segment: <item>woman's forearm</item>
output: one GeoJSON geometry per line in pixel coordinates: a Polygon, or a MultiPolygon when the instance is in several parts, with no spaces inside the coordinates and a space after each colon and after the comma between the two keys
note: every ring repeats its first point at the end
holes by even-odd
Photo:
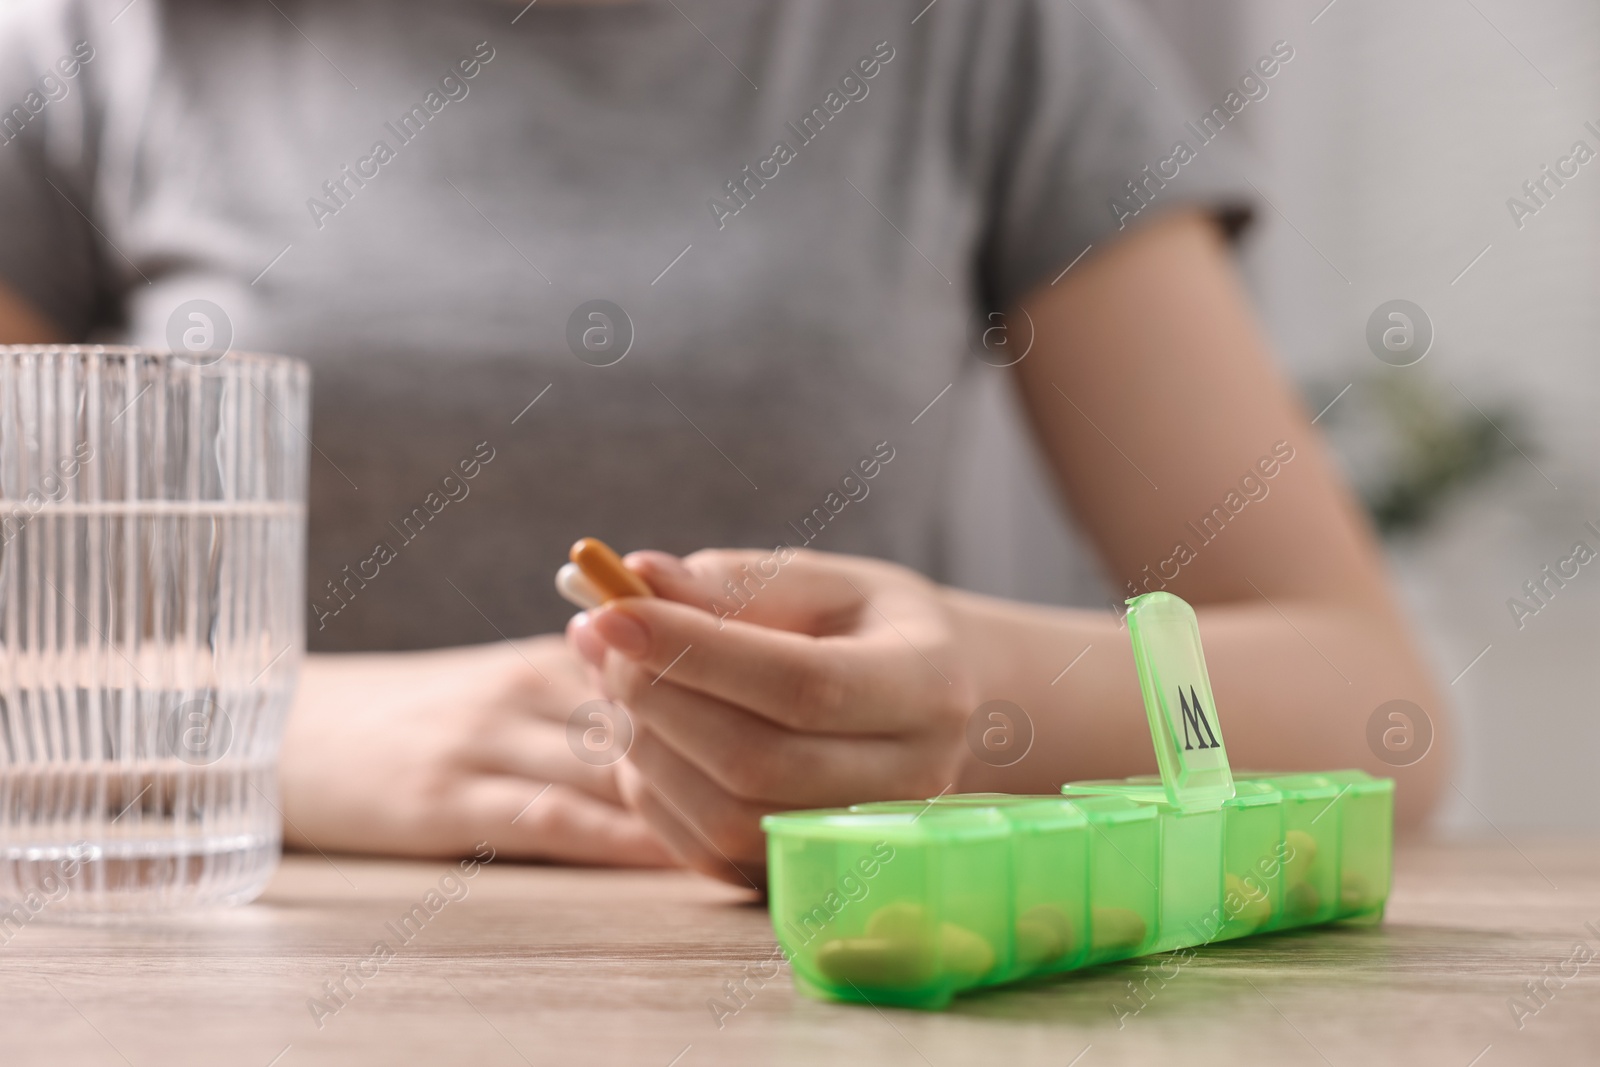
{"type": "Polygon", "coordinates": [[[622,808],[613,762],[581,759],[569,743],[568,716],[598,694],[560,637],[543,636],[490,644],[409,652],[315,655],[308,657],[286,729],[280,771],[286,844],[328,852],[379,853],[431,858],[468,855],[485,842],[501,856],[597,864],[661,866],[672,859],[635,814],[622,808]]]}
{"type": "MultiPolygon", "coordinates": [[[[1400,698],[1427,710],[1438,708],[1437,697],[1401,623],[1387,612],[1347,603],[1263,601],[1197,606],[1208,667],[1231,762],[1236,770],[1305,770],[1356,767],[1398,779],[1397,820],[1404,825],[1416,823],[1431,806],[1440,788],[1441,738],[1434,737],[1434,751],[1411,767],[1396,768],[1380,760],[1367,744],[1367,720],[1381,704],[1400,698]]],[[[1110,613],[1033,606],[948,590],[980,701],[1008,700],[1023,708],[1032,724],[1035,739],[1027,756],[1011,767],[995,768],[974,756],[959,786],[965,791],[1054,792],[1064,781],[1155,772],[1155,761],[1126,627],[1110,613]]]]}

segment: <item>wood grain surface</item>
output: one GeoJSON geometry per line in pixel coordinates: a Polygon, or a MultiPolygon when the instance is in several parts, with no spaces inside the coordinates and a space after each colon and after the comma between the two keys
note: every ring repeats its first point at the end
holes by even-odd
{"type": "Polygon", "coordinates": [[[1568,841],[1431,844],[1401,849],[1387,922],[1374,928],[1334,928],[1253,939],[1202,949],[1138,1002],[1129,991],[1151,960],[1124,963],[1029,986],[968,997],[939,1014],[824,1003],[796,994],[785,967],[772,978],[774,945],[765,910],[746,893],[685,874],[606,872],[491,863],[470,880],[442,881],[455,865],[290,855],[262,900],[245,908],[112,924],[36,919],[0,947],[0,1065],[223,1065],[247,1067],[371,1064],[471,1065],[622,1064],[637,1067],[697,1067],[710,1064],[1032,1064],[1083,1067],[1122,1064],[1491,1066],[1600,1063],[1600,842],[1568,841]],[[726,992],[728,982],[744,983],[743,1006],[726,992]],[[1580,943],[1596,958],[1572,963],[1580,943]]]}

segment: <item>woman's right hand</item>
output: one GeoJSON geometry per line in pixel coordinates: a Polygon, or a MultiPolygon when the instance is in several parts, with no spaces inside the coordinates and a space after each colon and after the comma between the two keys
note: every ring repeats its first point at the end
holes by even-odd
{"type": "Polygon", "coordinates": [[[587,864],[654,867],[673,865],[673,857],[637,814],[624,808],[613,765],[595,765],[580,759],[568,744],[568,718],[581,703],[601,697],[560,637],[536,637],[513,642],[418,652],[308,656],[286,730],[281,767],[285,842],[289,847],[421,857],[451,857],[469,854],[485,840],[502,856],[587,864]]]}

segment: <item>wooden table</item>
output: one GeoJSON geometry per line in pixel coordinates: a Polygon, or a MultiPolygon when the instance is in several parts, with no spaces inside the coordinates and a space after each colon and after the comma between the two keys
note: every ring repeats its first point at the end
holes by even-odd
{"type": "Polygon", "coordinates": [[[453,891],[391,958],[367,963],[379,938],[401,944],[391,927],[436,889],[450,865],[290,856],[262,901],[242,909],[109,926],[32,923],[0,950],[0,1065],[220,1065],[248,1067],[362,1064],[496,1065],[601,1063],[653,1067],[723,1064],[1070,1064],[1369,1065],[1392,1062],[1449,1067],[1600,1062],[1600,845],[1592,840],[1510,845],[1500,842],[1403,848],[1387,923],[1377,928],[1338,928],[1254,939],[1205,949],[1120,1021],[1112,1005],[1136,1006],[1127,986],[1147,973],[1136,961],[1019,989],[968,997],[942,1015],[822,1003],[795,994],[786,970],[762,986],[775,947],[764,910],[743,893],[690,875],[601,872],[491,864],[453,891]],[[1580,941],[1597,956],[1564,984],[1549,979],[1544,1005],[1517,1025],[1509,1004],[1530,980],[1561,972],[1580,941]],[[751,976],[745,1007],[717,1022],[710,1001],[735,1007],[724,986],[751,976]],[[353,972],[372,974],[339,1002],[323,986],[353,972]]]}

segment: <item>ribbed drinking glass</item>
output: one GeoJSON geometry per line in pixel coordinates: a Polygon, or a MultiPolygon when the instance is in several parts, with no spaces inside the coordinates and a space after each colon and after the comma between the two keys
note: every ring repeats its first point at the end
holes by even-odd
{"type": "Polygon", "coordinates": [[[309,371],[300,361],[271,356],[168,354],[126,347],[0,347],[0,942],[45,914],[159,911],[249,901],[262,890],[277,864],[282,839],[276,769],[284,723],[304,648],[302,593],[309,438],[309,371]]]}

